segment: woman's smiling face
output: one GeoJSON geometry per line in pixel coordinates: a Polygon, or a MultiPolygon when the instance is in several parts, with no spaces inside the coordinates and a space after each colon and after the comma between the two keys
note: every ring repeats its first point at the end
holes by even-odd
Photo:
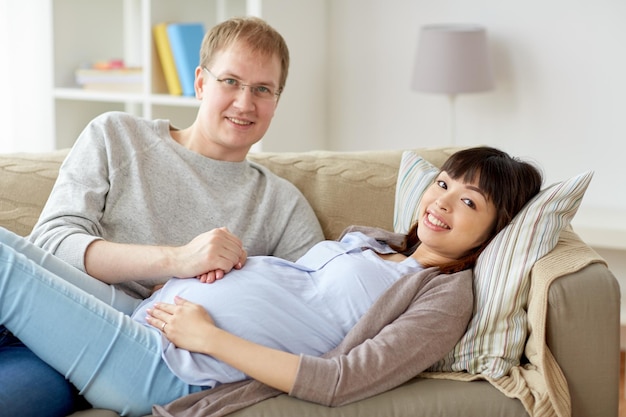
{"type": "Polygon", "coordinates": [[[441,172],[433,183],[425,192],[421,200],[419,210],[419,226],[417,230],[418,236],[421,242],[414,255],[422,264],[427,263],[436,264],[460,259],[470,251],[485,242],[491,235],[496,218],[496,208],[489,198],[478,186],[478,177],[471,182],[465,182],[452,178],[445,172],[441,172]]]}

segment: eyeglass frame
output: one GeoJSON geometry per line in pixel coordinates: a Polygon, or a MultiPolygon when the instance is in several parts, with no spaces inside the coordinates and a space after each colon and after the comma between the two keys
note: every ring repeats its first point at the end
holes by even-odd
{"type": "Polygon", "coordinates": [[[252,94],[252,96],[260,99],[269,101],[272,100],[276,101],[280,96],[282,92],[282,88],[278,88],[276,92],[272,92],[272,88],[265,85],[253,84],[246,84],[235,78],[219,78],[214,74],[206,67],[202,67],[202,69],[209,73],[214,80],[218,82],[227,87],[234,87],[237,89],[244,90],[246,86],[252,94]],[[256,94],[259,88],[265,88],[269,90],[273,97],[265,98],[256,94]],[[233,80],[234,84],[228,84],[226,83],[233,80]]]}

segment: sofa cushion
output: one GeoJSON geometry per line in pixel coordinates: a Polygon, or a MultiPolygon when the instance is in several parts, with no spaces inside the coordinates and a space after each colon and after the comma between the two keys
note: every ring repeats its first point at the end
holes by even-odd
{"type": "Polygon", "coordinates": [[[338,417],[421,417],[430,416],[463,417],[471,416],[482,417],[529,417],[520,400],[506,397],[486,381],[465,382],[416,378],[394,389],[369,398],[339,407],[328,407],[294,398],[284,394],[261,402],[228,415],[228,417],[338,417]]]}
{"type": "MultiPolygon", "coordinates": [[[[394,196],[399,165],[402,154],[401,150],[360,152],[315,151],[291,153],[285,152],[266,152],[249,154],[248,159],[265,166],[275,173],[296,185],[311,205],[318,218],[327,239],[337,239],[346,227],[354,224],[379,227],[389,230],[393,229],[394,196]]],[[[434,164],[439,165],[452,153],[454,148],[422,148],[415,151],[434,164]]]]}
{"type": "Polygon", "coordinates": [[[5,154],[0,157],[0,225],[20,235],[24,236],[29,233],[36,222],[47,199],[58,174],[59,166],[67,154],[68,149],[45,153],[27,153],[5,154]]]}
{"type": "MultiPolygon", "coordinates": [[[[526,307],[530,282],[530,271],[535,262],[555,247],[561,232],[570,222],[577,210],[592,176],[590,171],[545,188],[522,209],[509,225],[496,236],[481,255],[476,263],[474,280],[475,302],[474,314],[465,334],[450,353],[430,369],[436,371],[464,371],[496,378],[506,375],[512,367],[519,364],[527,338],[526,307]]],[[[406,152],[403,156],[399,170],[399,178],[410,178],[414,181],[399,181],[394,210],[398,227],[397,232],[406,232],[406,227],[415,221],[415,210],[406,210],[406,206],[416,203],[415,196],[421,195],[432,182],[434,167],[424,161],[415,152],[406,152]],[[421,174],[430,180],[420,178],[421,174]]]]}

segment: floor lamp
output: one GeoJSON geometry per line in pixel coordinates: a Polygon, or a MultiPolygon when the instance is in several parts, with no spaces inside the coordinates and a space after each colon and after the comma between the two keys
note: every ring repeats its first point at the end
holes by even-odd
{"type": "Polygon", "coordinates": [[[412,82],[412,89],[421,92],[444,94],[448,95],[450,104],[450,140],[452,146],[456,144],[456,125],[455,102],[457,95],[485,91],[493,88],[493,80],[490,60],[488,51],[486,30],[481,26],[469,24],[424,25],[421,30],[416,56],[412,82]]]}

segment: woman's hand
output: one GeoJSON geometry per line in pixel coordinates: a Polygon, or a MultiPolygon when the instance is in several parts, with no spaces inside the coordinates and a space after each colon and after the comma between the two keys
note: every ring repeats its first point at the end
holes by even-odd
{"type": "Polygon", "coordinates": [[[248,341],[216,327],[212,318],[203,307],[175,296],[175,304],[157,303],[154,308],[148,310],[147,322],[158,329],[176,346],[193,352],[204,353],[224,362],[257,380],[284,392],[290,392],[295,380],[300,359],[298,355],[293,354],[270,348],[248,341]]]}
{"type": "Polygon", "coordinates": [[[162,331],[166,338],[178,347],[192,352],[207,353],[206,349],[208,344],[207,340],[212,330],[216,328],[213,319],[203,307],[197,304],[190,302],[179,297],[175,297],[175,304],[160,303],[156,303],[153,309],[147,309],[148,316],[147,322],[158,329],[162,331]]]}

